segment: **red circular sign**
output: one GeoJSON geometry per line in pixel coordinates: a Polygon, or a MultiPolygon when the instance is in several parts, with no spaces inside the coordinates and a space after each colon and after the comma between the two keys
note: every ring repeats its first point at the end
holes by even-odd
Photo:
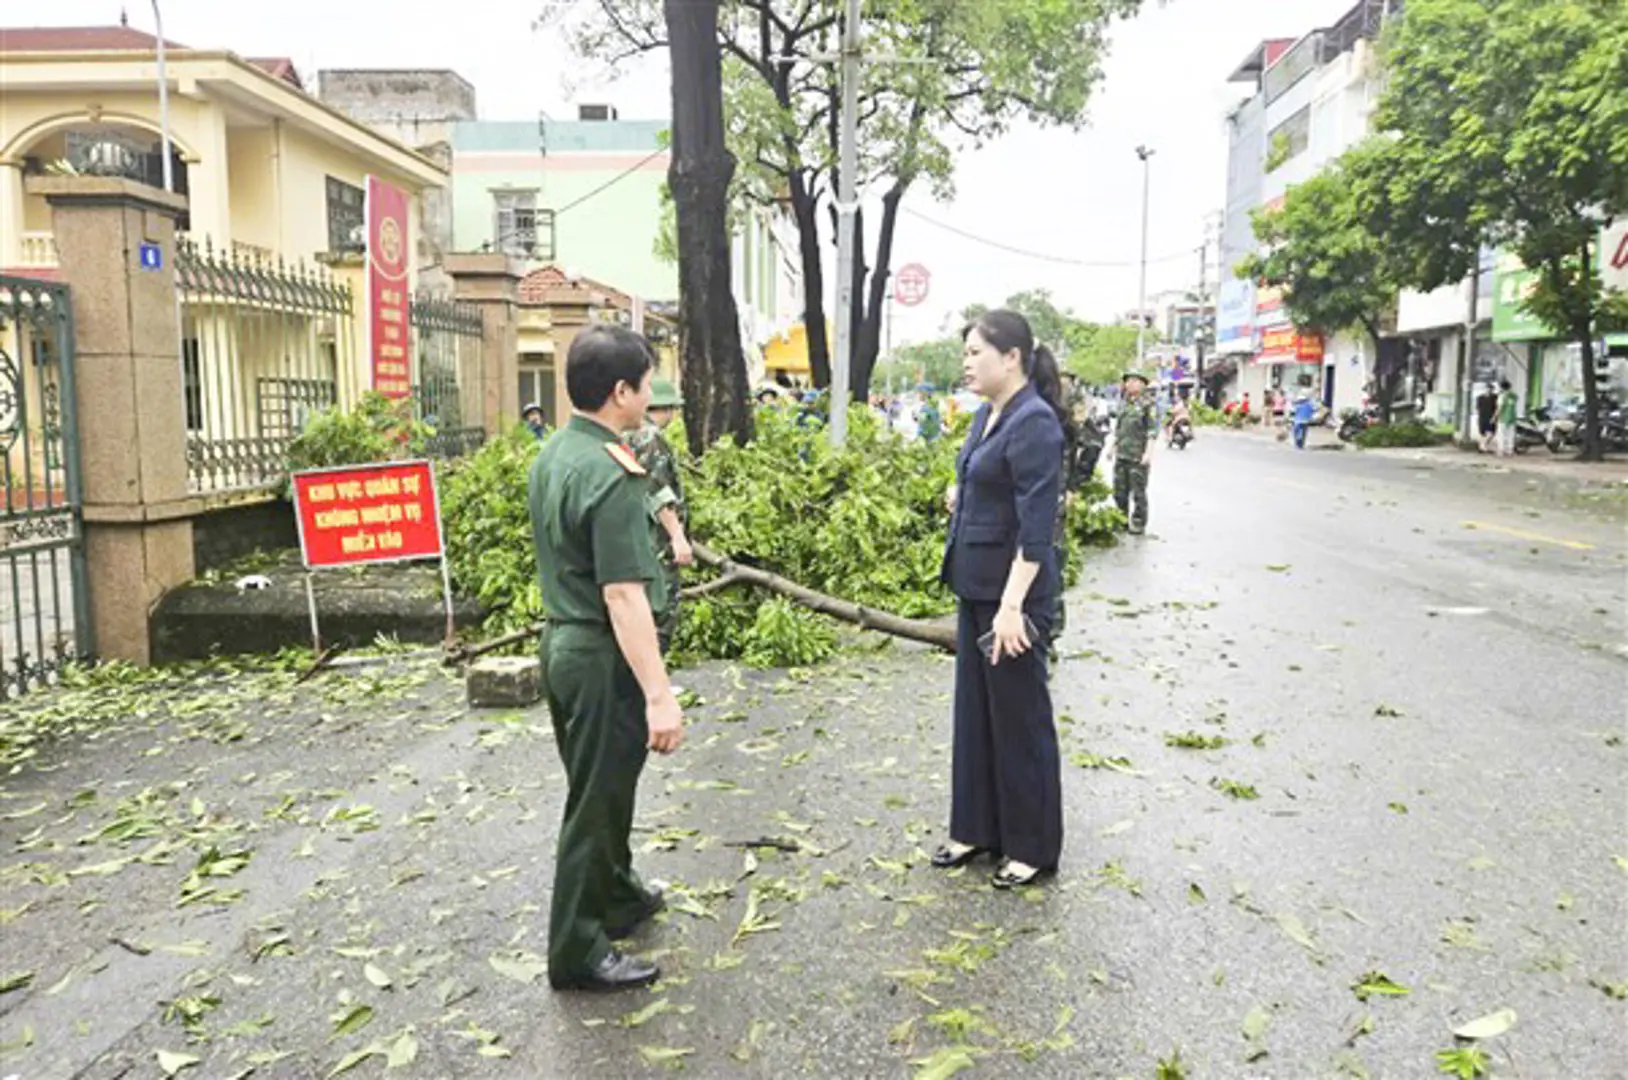
{"type": "Polygon", "coordinates": [[[920,264],[912,263],[901,267],[895,276],[894,298],[900,304],[906,306],[915,306],[924,302],[928,295],[930,278],[929,270],[920,264]]]}

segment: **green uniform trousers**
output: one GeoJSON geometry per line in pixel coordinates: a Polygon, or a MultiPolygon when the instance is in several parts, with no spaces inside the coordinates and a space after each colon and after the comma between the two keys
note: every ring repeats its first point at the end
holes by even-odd
{"type": "Polygon", "coordinates": [[[561,980],[585,976],[611,949],[605,927],[632,924],[644,913],[650,897],[632,868],[629,842],[638,780],[646,759],[648,733],[643,694],[620,652],[611,629],[598,624],[553,624],[543,631],[541,646],[546,698],[569,787],[558,837],[550,919],[549,964],[552,979],[561,980]]]}
{"type": "Polygon", "coordinates": [[[1113,468],[1114,476],[1114,497],[1117,507],[1128,516],[1130,528],[1139,530],[1145,528],[1148,520],[1148,489],[1149,467],[1136,460],[1128,460],[1116,457],[1113,468]]]}

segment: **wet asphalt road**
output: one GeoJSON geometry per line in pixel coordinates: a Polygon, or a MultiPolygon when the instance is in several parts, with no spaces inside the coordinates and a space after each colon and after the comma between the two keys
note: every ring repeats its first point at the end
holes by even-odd
{"type": "MultiPolygon", "coordinates": [[[[687,748],[647,772],[634,847],[643,870],[680,885],[681,904],[633,941],[672,976],[656,991],[605,998],[552,995],[539,975],[561,775],[544,713],[468,715],[457,685],[422,663],[292,687],[289,676],[235,674],[96,694],[142,711],[92,738],[72,737],[0,789],[0,986],[32,976],[0,997],[0,1075],[36,1080],[162,1076],[157,1049],[198,1057],[181,1077],[319,1077],[373,1046],[344,1076],[587,1078],[660,1075],[906,1077],[929,1061],[967,1076],[1149,1077],[1177,1051],[1189,1077],[1428,1077],[1459,1024],[1510,1007],[1515,1026],[1484,1044],[1495,1075],[1536,1080],[1628,1076],[1628,774],[1623,500],[1483,470],[1425,468],[1404,456],[1292,451],[1256,438],[1203,433],[1191,449],[1155,461],[1152,534],[1096,556],[1076,592],[1055,686],[1064,744],[1068,841],[1058,882],[1017,896],[994,893],[980,868],[943,875],[925,866],[947,811],[949,663],[907,647],[857,652],[815,673],[754,672],[718,665],[682,675],[701,696],[687,748]],[[252,856],[235,874],[187,879],[208,849],[252,856]],[[1409,993],[1356,995],[1374,973],[1409,993]],[[188,999],[198,1018],[190,1035],[167,1003],[188,999]],[[1220,743],[1202,750],[1166,744],[1185,733],[1220,743]],[[737,847],[770,837],[794,852],[737,847]]],[[[76,715],[86,699],[59,695],[30,704],[76,715]]]]}

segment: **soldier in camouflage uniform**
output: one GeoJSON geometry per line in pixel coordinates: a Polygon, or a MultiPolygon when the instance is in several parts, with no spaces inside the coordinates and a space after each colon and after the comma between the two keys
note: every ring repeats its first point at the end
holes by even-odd
{"type": "Polygon", "coordinates": [[[648,506],[655,544],[663,570],[661,595],[666,601],[656,613],[658,636],[663,654],[669,650],[678,622],[680,579],[679,567],[693,563],[693,553],[687,537],[688,513],[676,457],[662,432],[672,421],[682,401],[671,381],[663,378],[654,378],[651,385],[651,397],[645,424],[627,439],[639,463],[649,474],[648,506]]]}
{"type": "Polygon", "coordinates": [[[1147,377],[1137,372],[1126,372],[1123,381],[1123,403],[1116,423],[1111,453],[1114,459],[1114,499],[1120,510],[1128,515],[1130,533],[1139,534],[1145,532],[1148,516],[1147,487],[1153,447],[1157,437],[1158,427],[1153,396],[1149,393],[1147,377]]]}
{"type": "MultiPolygon", "coordinates": [[[[1054,532],[1054,545],[1056,549],[1059,572],[1063,572],[1067,562],[1066,530],[1068,509],[1075,494],[1082,490],[1091,478],[1102,447],[1102,438],[1091,417],[1090,397],[1074,375],[1064,374],[1063,403],[1069,417],[1064,426],[1064,455],[1058,512],[1054,532]]],[[[1066,630],[1067,612],[1063,590],[1059,588],[1049,645],[1053,667],[1057,658],[1055,643],[1066,630]]]]}

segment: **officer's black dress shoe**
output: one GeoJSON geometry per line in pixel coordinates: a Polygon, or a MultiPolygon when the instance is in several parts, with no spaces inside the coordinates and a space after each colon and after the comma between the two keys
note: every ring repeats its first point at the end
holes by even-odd
{"type": "Polygon", "coordinates": [[[968,847],[958,851],[949,844],[942,844],[934,851],[931,857],[932,866],[942,869],[951,869],[965,865],[981,855],[987,853],[989,849],[976,847],[968,847]]]}
{"type": "Polygon", "coordinates": [[[638,916],[630,922],[606,926],[606,935],[613,940],[628,937],[644,923],[657,914],[666,909],[664,890],[659,886],[652,885],[647,891],[647,900],[644,908],[638,916]]]}
{"type": "Polygon", "coordinates": [[[612,949],[585,977],[557,979],[550,975],[550,983],[554,990],[577,990],[595,992],[611,992],[648,986],[659,978],[660,970],[655,964],[624,954],[612,949]]]}

